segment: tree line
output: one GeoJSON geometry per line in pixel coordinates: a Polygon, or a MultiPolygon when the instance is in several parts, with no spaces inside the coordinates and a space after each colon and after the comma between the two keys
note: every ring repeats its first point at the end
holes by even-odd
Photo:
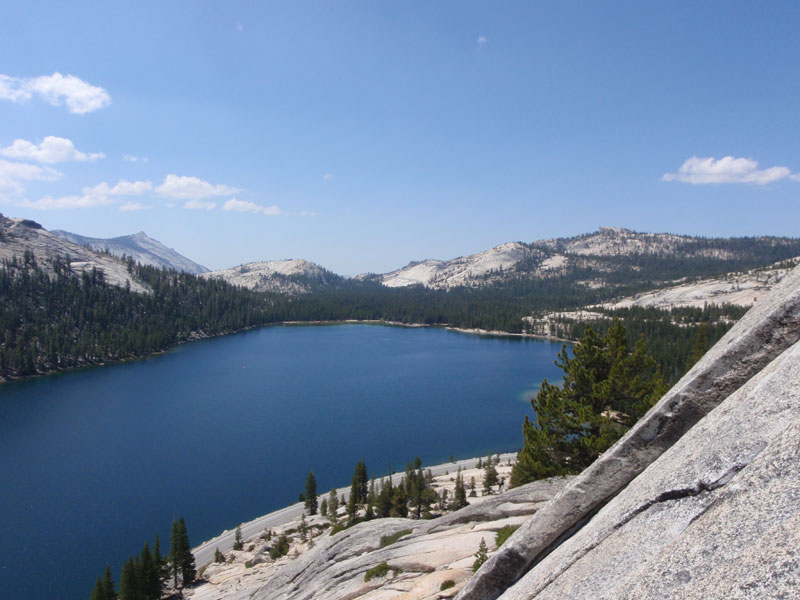
{"type": "Polygon", "coordinates": [[[90,595],[90,600],[159,600],[171,584],[172,589],[181,590],[195,582],[196,576],[195,562],[191,549],[184,519],[182,517],[172,523],[169,555],[161,556],[159,539],[156,534],[152,552],[147,541],[140,554],[129,558],[122,566],[119,588],[117,590],[112,577],[108,564],[102,577],[98,576],[95,586],[90,595]]]}

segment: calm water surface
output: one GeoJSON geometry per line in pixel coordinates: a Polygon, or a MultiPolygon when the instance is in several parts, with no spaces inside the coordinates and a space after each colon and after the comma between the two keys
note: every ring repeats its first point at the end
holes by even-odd
{"type": "Polygon", "coordinates": [[[294,502],[312,468],[321,491],[349,482],[355,463],[364,457],[370,474],[385,472],[389,463],[399,471],[416,455],[426,464],[519,448],[523,415],[531,411],[527,399],[543,378],[558,379],[561,372],[552,364],[560,344],[509,338],[484,338],[442,330],[358,325],[315,327],[272,327],[190,344],[148,360],[0,385],[0,597],[13,599],[88,598],[96,577],[109,561],[117,582],[121,563],[158,532],[166,553],[171,519],[184,515],[193,546],[244,521],[294,502]]]}

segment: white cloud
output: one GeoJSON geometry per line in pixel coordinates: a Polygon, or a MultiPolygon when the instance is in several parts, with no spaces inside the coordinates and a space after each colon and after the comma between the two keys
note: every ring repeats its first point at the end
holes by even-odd
{"type": "Polygon", "coordinates": [[[171,198],[189,200],[194,200],[217,196],[226,196],[236,194],[242,190],[224,185],[214,185],[195,177],[170,174],[165,177],[164,182],[155,189],[156,193],[171,198]]]}
{"type": "Polygon", "coordinates": [[[319,215],[319,213],[315,211],[308,210],[304,210],[300,212],[300,216],[303,217],[314,217],[319,215]]]}
{"type": "MultiPolygon", "coordinates": [[[[117,196],[125,196],[140,195],[152,189],[152,183],[148,181],[141,181],[131,182],[121,179],[113,188],[104,182],[93,186],[83,187],[82,195],[72,195],[60,197],[46,196],[36,201],[24,200],[20,205],[24,207],[41,210],[53,210],[96,207],[109,205],[115,203],[117,196]]],[[[150,207],[134,202],[128,202],[119,208],[123,211],[138,210],[150,207]]]]}
{"type": "Polygon", "coordinates": [[[30,100],[33,96],[37,95],[52,105],[57,106],[65,105],[70,112],[76,114],[82,114],[100,109],[110,104],[111,100],[107,91],[101,87],[94,86],[72,75],[65,75],[57,72],[51,75],[32,78],[20,78],[0,74],[0,99],[5,99],[20,103],[30,100]]]}
{"type": "Polygon", "coordinates": [[[269,205],[271,206],[264,207],[262,212],[266,215],[271,216],[277,216],[285,214],[277,205],[269,205]]]}
{"type": "Polygon", "coordinates": [[[331,173],[326,173],[323,177],[324,180],[326,181],[330,181],[334,179],[334,175],[331,173]]]}
{"type": "Polygon", "coordinates": [[[128,162],[134,163],[140,161],[144,163],[149,163],[149,157],[141,157],[133,155],[123,154],[123,161],[128,162]]]}
{"type": "Polygon", "coordinates": [[[80,162],[93,161],[105,157],[102,152],[87,154],[76,149],[72,141],[68,139],[54,136],[46,136],[39,146],[31,142],[23,139],[16,139],[10,146],[0,149],[0,154],[9,158],[28,160],[49,164],[74,161],[80,162]]]}
{"type": "Polygon", "coordinates": [[[113,200],[104,194],[85,194],[81,196],[74,195],[59,197],[46,196],[36,201],[23,200],[21,206],[38,210],[57,210],[81,208],[88,208],[112,204],[113,200]]]}
{"type": "Polygon", "coordinates": [[[263,214],[269,216],[277,216],[285,214],[277,205],[265,206],[267,207],[248,201],[244,201],[232,198],[223,205],[222,210],[242,212],[248,212],[258,214],[263,214]]]}
{"type": "Polygon", "coordinates": [[[692,184],[749,183],[764,185],[788,178],[800,182],[800,174],[793,174],[786,166],[777,166],[764,169],[758,169],[758,161],[751,159],[728,156],[718,159],[711,157],[701,157],[693,156],[685,161],[676,173],[667,173],[662,176],[663,181],[678,181],[692,184]]]}
{"type": "Polygon", "coordinates": [[[36,181],[54,181],[63,175],[59,172],[49,167],[42,167],[27,163],[13,162],[0,159],[0,192],[13,195],[20,194],[24,191],[24,186],[23,182],[36,181]]]}
{"type": "Polygon", "coordinates": [[[188,209],[203,210],[211,210],[216,207],[216,203],[211,201],[195,200],[189,200],[184,203],[184,208],[188,209]]]}
{"type": "Polygon", "coordinates": [[[84,194],[89,193],[101,194],[114,196],[131,195],[141,195],[152,190],[154,185],[149,181],[140,181],[130,182],[126,180],[119,180],[115,186],[110,187],[105,181],[90,188],[84,188],[84,194]]]}
{"type": "Polygon", "coordinates": [[[144,210],[152,208],[152,206],[146,205],[136,202],[128,202],[123,204],[119,207],[119,211],[124,212],[128,212],[135,211],[144,210]]]}
{"type": "Polygon", "coordinates": [[[252,202],[239,200],[233,197],[222,206],[222,210],[229,211],[244,212],[259,213],[263,211],[263,207],[257,204],[252,202]]]}
{"type": "Polygon", "coordinates": [[[477,41],[478,47],[482,47],[488,43],[488,41],[486,37],[482,35],[478,37],[477,41]]]}
{"type": "Polygon", "coordinates": [[[244,30],[244,26],[239,22],[237,22],[236,25],[236,30],[240,32],[244,30]]]}

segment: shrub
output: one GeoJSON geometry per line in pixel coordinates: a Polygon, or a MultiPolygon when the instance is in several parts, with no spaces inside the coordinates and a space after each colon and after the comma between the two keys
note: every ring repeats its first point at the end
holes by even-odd
{"type": "Polygon", "coordinates": [[[385,561],[380,563],[374,567],[365,572],[364,581],[367,582],[374,578],[383,577],[388,574],[390,568],[387,562],[385,561]]]}
{"type": "Polygon", "coordinates": [[[387,575],[390,570],[396,575],[402,573],[402,569],[388,565],[386,560],[365,572],[364,581],[367,582],[374,578],[383,577],[387,575]]]}
{"type": "Polygon", "coordinates": [[[455,582],[452,580],[446,580],[441,583],[440,587],[440,591],[443,591],[451,588],[455,586],[455,582]]]}
{"type": "Polygon", "coordinates": [[[253,566],[253,561],[251,560],[249,560],[245,562],[245,567],[249,569],[250,568],[253,566]]]}
{"type": "Polygon", "coordinates": [[[401,538],[413,532],[411,529],[405,529],[390,535],[381,536],[380,541],[380,547],[382,548],[388,546],[397,542],[401,538]]]}
{"type": "Polygon", "coordinates": [[[285,534],[280,536],[280,537],[272,547],[270,550],[270,557],[274,560],[279,558],[289,553],[289,542],[287,537],[285,534]]]}
{"type": "Polygon", "coordinates": [[[496,534],[496,544],[499,548],[519,527],[519,525],[507,525],[498,530],[496,534]]]}

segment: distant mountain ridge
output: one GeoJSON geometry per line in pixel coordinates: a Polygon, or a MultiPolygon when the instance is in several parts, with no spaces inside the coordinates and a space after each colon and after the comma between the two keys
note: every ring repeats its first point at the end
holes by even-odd
{"type": "MultiPolygon", "coordinates": [[[[747,261],[750,251],[758,247],[758,253],[764,256],[758,266],[800,255],[800,240],[791,238],[764,237],[744,238],[706,238],[664,233],[641,233],[618,227],[601,227],[595,232],[567,238],[554,238],[527,243],[519,242],[506,243],[476,254],[448,260],[422,260],[385,274],[365,276],[378,281],[389,287],[420,285],[434,289],[451,289],[455,287],[486,287],[502,285],[516,279],[540,279],[564,276],[568,273],[587,272],[587,278],[576,282],[589,287],[603,284],[597,274],[641,270],[661,259],[672,260],[677,264],[704,264],[747,261]]],[[[742,268],[731,264],[731,271],[742,268]]],[[[678,278],[689,273],[676,273],[678,278]]]]}
{"type": "Polygon", "coordinates": [[[109,253],[120,258],[124,255],[131,258],[138,263],[195,274],[208,273],[209,269],[193,261],[161,243],[141,231],[135,234],[106,239],[89,237],[61,230],[53,230],[51,233],[72,243],[82,246],[87,246],[97,251],[109,253]]]}
{"type": "Polygon", "coordinates": [[[285,259],[253,262],[222,270],[204,273],[202,277],[221,279],[231,284],[244,287],[259,292],[272,292],[284,294],[304,294],[309,293],[318,288],[338,284],[346,279],[326,270],[314,263],[301,259],[285,259]]]}

